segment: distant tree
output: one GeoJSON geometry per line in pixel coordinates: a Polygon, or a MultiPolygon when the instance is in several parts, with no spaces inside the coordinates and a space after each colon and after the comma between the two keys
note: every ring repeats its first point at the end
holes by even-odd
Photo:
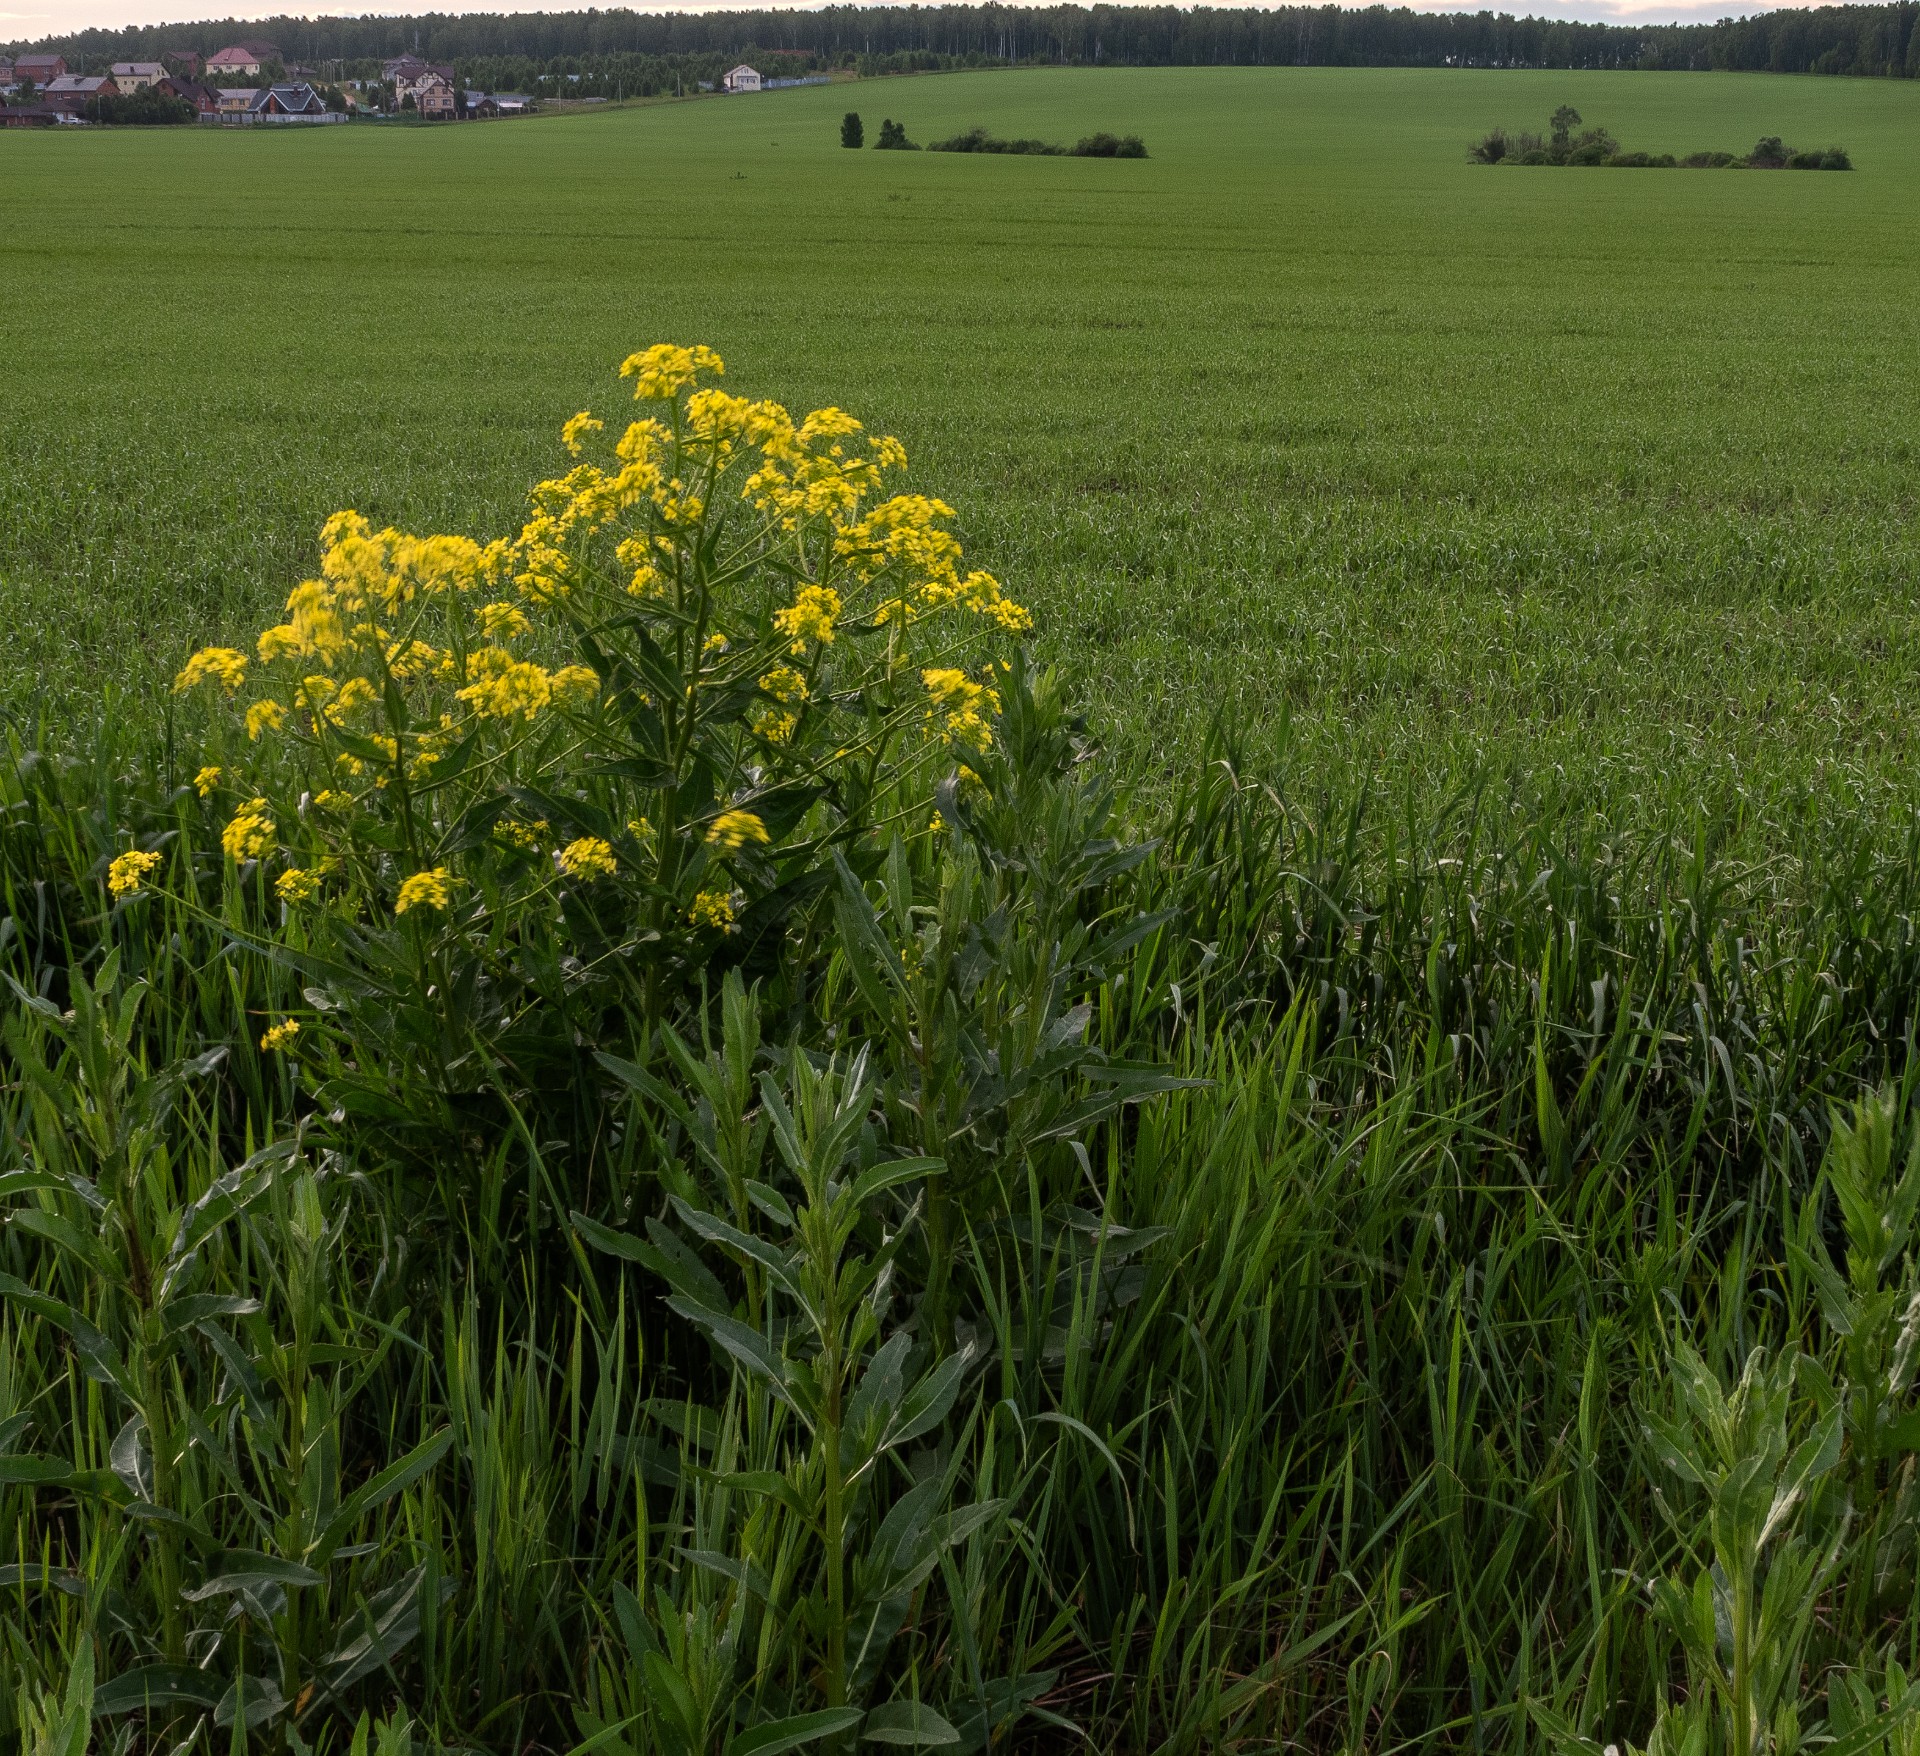
{"type": "Polygon", "coordinates": [[[864,129],[861,117],[857,112],[847,112],[843,119],[840,130],[841,147],[849,149],[861,149],[864,145],[864,129]]]}
{"type": "Polygon", "coordinates": [[[890,119],[883,119],[878,139],[875,144],[875,150],[920,150],[906,136],[904,125],[890,119]]]}
{"type": "Polygon", "coordinates": [[[1119,137],[1107,132],[1101,132],[1080,139],[1069,151],[1069,156],[1131,158],[1145,158],[1147,154],[1142,140],[1137,136],[1119,137]]]}
{"type": "Polygon", "coordinates": [[[1769,136],[1761,139],[1748,155],[1748,165],[1752,168],[1784,168],[1791,156],[1778,136],[1769,136]]]}
{"type": "Polygon", "coordinates": [[[410,112],[418,110],[414,93],[410,92],[403,98],[401,106],[402,110],[410,112]]]}
{"type": "Polygon", "coordinates": [[[1553,149],[1562,151],[1569,150],[1572,129],[1581,125],[1582,118],[1579,112],[1569,105],[1561,105],[1551,117],[1551,140],[1553,149]]]}
{"type": "Polygon", "coordinates": [[[193,106],[185,100],[149,87],[127,95],[111,95],[90,99],[81,112],[86,120],[109,125],[162,126],[193,122],[197,118],[193,106]]]}
{"type": "Polygon", "coordinates": [[[1504,128],[1496,126],[1469,148],[1469,162],[1492,165],[1498,163],[1510,155],[1511,144],[1504,128]]]}

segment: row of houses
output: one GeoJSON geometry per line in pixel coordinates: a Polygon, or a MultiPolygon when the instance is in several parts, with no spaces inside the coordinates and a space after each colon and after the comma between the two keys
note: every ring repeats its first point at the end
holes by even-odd
{"type": "Polygon", "coordinates": [[[313,86],[304,82],[284,82],[265,87],[215,87],[161,70],[155,76],[147,73],[152,64],[124,64],[109,76],[55,75],[26,102],[10,102],[0,113],[0,125],[18,128],[81,121],[89,107],[105,99],[152,91],[184,100],[192,106],[199,121],[218,124],[317,123],[346,120],[345,114],[331,113],[313,86]]]}
{"type": "MultiPolygon", "coordinates": [[[[12,100],[0,113],[0,125],[24,127],[79,120],[90,105],[104,98],[154,91],[186,100],[203,122],[238,124],[340,121],[315,89],[318,76],[303,68],[287,68],[285,77],[263,86],[218,83],[221,78],[256,78],[263,68],[287,66],[273,44],[249,39],[203,59],[193,51],[170,52],[163,61],[114,63],[108,76],[73,75],[60,55],[27,55],[10,62],[0,57],[0,95],[12,100]]],[[[520,94],[493,94],[459,88],[451,64],[432,64],[408,54],[383,63],[383,83],[392,90],[391,104],[428,120],[452,120],[515,114],[534,108],[532,100],[520,94]]],[[[348,103],[365,109],[363,82],[350,82],[362,99],[349,96],[348,103]]]]}

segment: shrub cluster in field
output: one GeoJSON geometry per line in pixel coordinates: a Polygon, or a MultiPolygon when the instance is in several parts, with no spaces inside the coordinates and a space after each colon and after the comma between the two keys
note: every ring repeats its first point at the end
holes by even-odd
{"type": "Polygon", "coordinates": [[[1562,106],[1552,117],[1548,137],[1525,131],[1510,135],[1501,127],[1493,128],[1469,149],[1470,161],[1483,164],[1552,165],[1672,168],[1723,168],[1851,170],[1853,164],[1844,148],[1836,146],[1822,150],[1798,151],[1785,146],[1777,135],[1762,138],[1746,156],[1714,151],[1697,152],[1680,159],[1670,153],[1626,152],[1603,126],[1576,133],[1583,120],[1571,106],[1562,106]]]}
{"type": "MultiPolygon", "coordinates": [[[[976,126],[960,134],[929,145],[925,150],[937,152],[1128,158],[1148,157],[1143,141],[1137,136],[1118,136],[1103,131],[1083,138],[1070,147],[1030,138],[1004,139],[992,135],[982,126],[976,126]]],[[[903,124],[884,118],[875,147],[887,150],[920,150],[906,135],[903,124]]],[[[864,126],[857,112],[848,112],[841,124],[841,146],[856,149],[864,145],[864,126]]]]}
{"type": "Polygon", "coordinates": [[[154,748],[13,752],[0,778],[0,959],[8,982],[0,1166],[0,1641],[20,1686],[0,1700],[0,1733],[71,1753],[97,1714],[144,1748],[373,1748],[485,1749],[736,1756],[881,1745],[976,1751],[1071,1734],[1100,1749],[1444,1745],[1466,1716],[1497,1716],[1524,1746],[1906,1756],[1920,1703],[1908,1676],[1920,1517],[1920,1111],[1908,1062],[1920,982],[1920,839],[1841,821],[1806,855],[1807,890],[1715,860],[1709,826],[1634,844],[1581,808],[1465,797],[1441,823],[1257,785],[1221,739],[1160,807],[1125,806],[1060,685],[1014,645],[1028,617],[964,552],[941,500],[892,489],[902,449],[847,415],[728,395],[708,349],[658,346],[625,362],[643,410],[615,432],[583,412],[512,538],[413,537],[338,514],[315,571],[253,645],[196,652],[178,682],[210,719],[154,748]]]}

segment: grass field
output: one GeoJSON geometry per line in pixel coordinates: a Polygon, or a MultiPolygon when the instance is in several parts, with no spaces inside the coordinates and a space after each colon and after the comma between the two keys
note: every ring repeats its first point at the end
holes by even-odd
{"type": "Polygon", "coordinates": [[[100,1749],[310,1756],[847,1756],[879,1746],[1132,1756],[1599,1756],[1916,1756],[1920,1733],[1920,818],[1912,788],[1920,89],[1833,79],[1213,70],[965,75],[442,130],[0,135],[0,328],[17,412],[0,433],[0,705],[40,714],[0,770],[0,1736],[34,1752],[100,1749]],[[678,365],[653,362],[679,434],[607,529],[603,480],[547,486],[578,567],[533,529],[496,603],[457,544],[393,553],[345,525],[294,621],[257,644],[338,506],[413,529],[513,535],[576,407],[621,408],[614,362],[661,336],[716,345],[734,389],[850,408],[898,435],[1069,674],[952,668],[956,591],[929,541],[881,567],[870,532],[781,475],[843,466],[742,415],[726,467],[778,501],[757,521],[730,485],[650,495],[719,466],[678,365]],[[1636,149],[1845,144],[1854,174],[1469,168],[1468,140],[1570,102],[1636,149]],[[846,105],[913,134],[1140,132],[1146,162],[843,153],[846,105]],[[1283,773],[1197,759],[1214,717],[1283,773]],[[866,639],[897,592],[926,613],[866,639]]]}
{"type": "Polygon", "coordinates": [[[0,611],[10,703],[86,701],[111,682],[148,705],[184,650],[250,622],[310,565],[319,521],[343,504],[413,528],[503,529],[572,409],[616,400],[610,362],[654,337],[710,339],[742,386],[800,405],[833,398],[906,440],[918,477],[960,505],[976,550],[1038,609],[1042,647],[1084,673],[1104,732],[1139,756],[1170,760],[1222,709],[1260,751],[1288,712],[1308,772],[1444,773],[1465,758],[1612,775],[1612,793],[1840,777],[1897,788],[1913,756],[1916,409],[1920,409],[1920,91],[1907,84],[1730,76],[1213,69],[1028,72],[925,78],[455,130],[9,135],[0,141],[0,344],[23,371],[0,447],[0,611]],[[1465,143],[1494,122],[1535,127],[1563,100],[1643,149],[1743,148],[1764,132],[1853,151],[1852,176],[1488,171],[1465,163],[1465,143]],[[844,153],[834,124],[846,107],[902,118],[922,143],[972,123],[1067,140],[1101,126],[1145,135],[1144,164],[844,153]]]}

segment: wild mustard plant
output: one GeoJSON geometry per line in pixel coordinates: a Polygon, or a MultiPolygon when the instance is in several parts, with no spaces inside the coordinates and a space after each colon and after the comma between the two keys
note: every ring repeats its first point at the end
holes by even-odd
{"type": "Polygon", "coordinates": [[[992,680],[951,661],[974,627],[1018,634],[1030,620],[987,572],[966,569],[943,501],[885,490],[906,461],[901,446],[832,407],[795,419],[778,404],[735,396],[707,382],[725,371],[711,349],[656,345],[623,363],[643,410],[609,446],[603,422],[583,412],[561,435],[576,464],[531,491],[532,513],[515,537],[490,543],[379,530],[349,511],[328,521],[318,576],[299,585],[253,655],[207,648],[180,670],[176,688],[212,687],[232,704],[229,760],[201,772],[207,793],[226,802],[221,844],[237,869],[259,869],[288,908],[376,928],[405,919],[419,976],[431,984],[454,942],[474,947],[529,908],[582,927],[591,972],[655,1015],[662,997],[721,953],[742,956],[810,894],[826,848],[885,822],[903,786],[922,792],[991,741],[992,680]]]}

